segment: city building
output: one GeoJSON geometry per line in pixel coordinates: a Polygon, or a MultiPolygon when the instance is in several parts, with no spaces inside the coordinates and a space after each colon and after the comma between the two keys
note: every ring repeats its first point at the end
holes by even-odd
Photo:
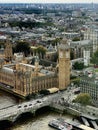
{"type": "Polygon", "coordinates": [[[94,52],[93,53],[98,49],[98,29],[95,29],[98,27],[95,26],[94,28],[93,25],[90,26],[92,27],[87,28],[87,29],[84,34],[84,39],[87,40],[91,40],[92,46],[92,52],[90,53],[94,52]]]}
{"type": "Polygon", "coordinates": [[[5,57],[6,62],[7,61],[11,61],[13,58],[12,45],[8,39],[7,38],[5,45],[5,51],[4,49],[5,53],[4,51],[5,57]]]}
{"type": "Polygon", "coordinates": [[[84,64],[86,66],[88,66],[90,63],[90,50],[88,49],[89,50],[85,49],[83,52],[84,64]]]}
{"type": "Polygon", "coordinates": [[[87,77],[82,77],[80,80],[80,85],[79,83],[80,89],[80,90],[82,93],[86,93],[90,94],[90,95],[94,101],[96,101],[98,104],[98,83],[97,81],[96,83],[94,78],[90,78],[86,76],[87,77]]]}
{"type": "Polygon", "coordinates": [[[39,58],[37,55],[35,58],[35,65],[27,64],[28,63],[21,61],[21,63],[19,58],[19,62],[13,61],[12,63],[12,59],[13,57],[11,51],[12,53],[11,43],[8,43],[4,52],[5,52],[5,54],[6,58],[2,59],[0,59],[0,83],[4,86],[3,89],[7,89],[16,94],[17,95],[22,96],[24,97],[33,93],[36,93],[42,90],[53,88],[58,88],[61,90],[66,89],[66,88],[70,83],[70,48],[68,44],[66,39],[63,39],[62,42],[59,47],[59,69],[56,66],[55,70],[54,68],[46,67],[39,65],[39,58]],[[6,61],[7,57],[9,61],[11,61],[9,65],[8,63],[4,65],[4,61],[5,59],[6,61]],[[7,56],[7,52],[9,53],[7,56]],[[59,71],[58,73],[57,68],[59,71]]]}
{"type": "Polygon", "coordinates": [[[92,42],[89,40],[81,40],[79,41],[70,41],[70,45],[71,51],[73,54],[73,59],[82,58],[86,58],[89,57],[90,58],[92,51],[93,45],[92,47],[92,42]],[[89,51],[90,53],[90,55],[86,55],[88,54],[84,52],[86,52],[89,51]],[[86,56],[87,56],[88,57],[86,57],[86,56]]]}
{"type": "Polygon", "coordinates": [[[65,85],[67,87],[70,83],[70,48],[68,44],[67,43],[66,39],[63,39],[62,42],[59,47],[59,89],[61,90],[65,89],[65,85]]]}

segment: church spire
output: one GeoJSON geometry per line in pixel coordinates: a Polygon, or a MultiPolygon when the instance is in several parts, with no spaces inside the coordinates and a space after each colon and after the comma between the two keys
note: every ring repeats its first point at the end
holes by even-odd
{"type": "Polygon", "coordinates": [[[13,57],[12,49],[12,45],[9,39],[9,38],[6,39],[5,48],[5,52],[4,50],[5,56],[5,60],[7,61],[11,61],[13,57]]]}

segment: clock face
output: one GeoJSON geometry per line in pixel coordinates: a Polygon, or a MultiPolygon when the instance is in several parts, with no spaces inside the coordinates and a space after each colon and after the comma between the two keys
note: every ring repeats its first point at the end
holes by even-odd
{"type": "Polygon", "coordinates": [[[64,57],[63,56],[63,52],[60,52],[60,58],[64,57]]]}

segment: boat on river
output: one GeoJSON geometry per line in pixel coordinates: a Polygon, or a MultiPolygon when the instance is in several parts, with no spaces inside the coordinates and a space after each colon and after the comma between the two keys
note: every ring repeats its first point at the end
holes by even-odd
{"type": "Polygon", "coordinates": [[[58,130],[72,130],[72,125],[70,125],[67,123],[66,122],[64,119],[60,118],[56,119],[54,119],[49,122],[48,125],[58,130]]]}

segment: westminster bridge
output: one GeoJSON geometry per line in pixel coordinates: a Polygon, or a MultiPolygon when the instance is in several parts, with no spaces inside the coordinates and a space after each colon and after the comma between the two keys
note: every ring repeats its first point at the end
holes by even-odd
{"type": "Polygon", "coordinates": [[[1,109],[0,110],[0,121],[4,121],[7,120],[13,122],[16,120],[17,120],[17,119],[21,114],[31,112],[29,113],[35,114],[36,112],[37,111],[42,108],[47,107],[49,107],[53,101],[53,100],[57,100],[59,98],[58,94],[54,94],[56,95],[53,95],[41,98],[42,99],[29,100],[31,101],[24,102],[20,104],[11,106],[1,109]]]}
{"type": "Polygon", "coordinates": [[[81,115],[83,113],[88,114],[92,116],[98,117],[98,109],[94,107],[88,106],[87,107],[81,106],[78,104],[74,104],[71,102],[74,98],[74,96],[77,96],[72,93],[73,89],[72,91],[71,89],[69,93],[69,89],[68,91],[60,92],[50,95],[48,95],[44,97],[39,99],[40,98],[36,99],[33,99],[29,101],[24,102],[20,104],[15,105],[0,109],[0,122],[3,121],[8,121],[13,122],[17,120],[20,115],[27,113],[33,113],[31,114],[36,115],[37,112],[44,108],[49,107],[54,109],[59,110],[62,112],[67,110],[68,111],[72,114],[72,113],[76,115],[81,115]]]}
{"type": "Polygon", "coordinates": [[[13,122],[17,120],[20,115],[27,113],[29,113],[27,112],[34,114],[32,115],[36,115],[37,111],[47,107],[51,107],[51,105],[53,102],[57,102],[60,98],[61,100],[61,97],[62,95],[58,93],[55,94],[46,96],[39,99],[40,98],[36,99],[35,99],[21,103],[21,104],[14,105],[4,108],[0,109],[0,121],[9,121],[13,122]]]}

